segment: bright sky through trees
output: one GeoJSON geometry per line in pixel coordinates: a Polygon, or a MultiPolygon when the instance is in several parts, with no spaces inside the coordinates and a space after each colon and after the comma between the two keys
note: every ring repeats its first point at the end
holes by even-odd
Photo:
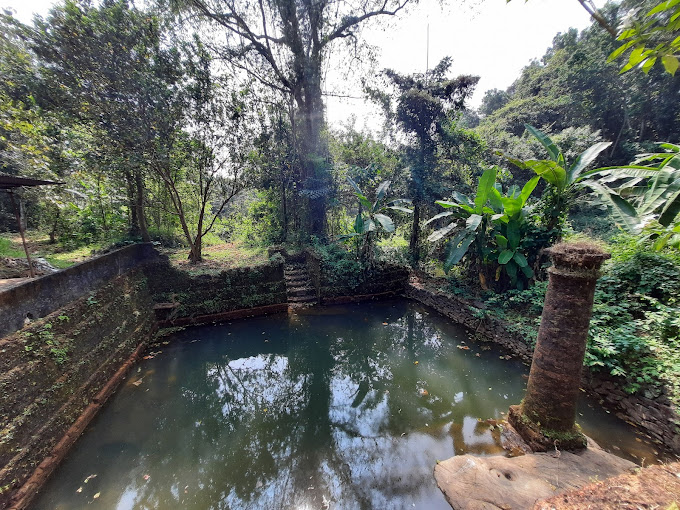
{"type": "MultiPolygon", "coordinates": [[[[443,9],[437,1],[425,0],[394,20],[383,20],[364,31],[365,40],[379,49],[376,69],[391,68],[401,73],[422,72],[426,70],[427,52],[427,33],[429,24],[429,62],[431,67],[447,55],[453,57],[452,72],[456,74],[473,74],[482,77],[470,104],[473,108],[479,106],[485,91],[492,88],[504,89],[516,79],[523,67],[533,59],[543,55],[556,33],[565,31],[572,27],[583,29],[591,23],[590,17],[576,0],[535,0],[505,4],[505,0],[489,0],[445,1],[443,9]]],[[[358,99],[327,96],[327,117],[331,126],[337,126],[354,114],[357,118],[357,127],[379,128],[378,109],[358,99]]],[[[356,97],[361,96],[360,76],[342,77],[331,65],[327,72],[326,92],[356,97]]],[[[45,15],[54,1],[50,0],[0,0],[0,5],[13,9],[19,19],[29,23],[34,13],[45,15]]],[[[604,6],[605,0],[595,0],[596,7],[604,6]]]]}

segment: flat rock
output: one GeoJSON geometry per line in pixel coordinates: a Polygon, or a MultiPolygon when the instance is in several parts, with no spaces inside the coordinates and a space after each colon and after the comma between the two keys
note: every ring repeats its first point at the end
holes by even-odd
{"type": "Polygon", "coordinates": [[[643,508],[655,508],[664,509],[677,508],[680,503],[680,462],[676,462],[665,465],[656,465],[642,469],[636,474],[624,474],[594,484],[590,484],[579,490],[558,495],[536,504],[533,510],[637,510],[643,508]]]}
{"type": "Polygon", "coordinates": [[[477,457],[470,455],[456,456],[437,464],[434,471],[435,479],[450,505],[456,510],[509,509],[530,509],[537,502],[571,490],[578,489],[587,485],[610,477],[631,472],[638,467],[633,463],[608,453],[589,440],[589,447],[579,452],[556,451],[551,453],[536,453],[513,457],[501,456],[477,457]]]}

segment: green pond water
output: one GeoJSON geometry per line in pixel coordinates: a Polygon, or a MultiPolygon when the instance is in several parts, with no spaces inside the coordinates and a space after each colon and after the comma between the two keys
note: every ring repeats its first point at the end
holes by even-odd
{"type": "MultiPolygon", "coordinates": [[[[172,336],[155,357],[141,362],[97,417],[38,497],[35,509],[289,509],[449,508],[431,475],[436,462],[458,454],[500,454],[499,431],[481,420],[502,418],[509,406],[522,400],[529,368],[490,344],[472,342],[466,330],[433,311],[404,299],[376,303],[317,308],[298,314],[285,314],[188,329],[172,336]]],[[[585,432],[616,454],[648,463],[654,461],[654,450],[635,435],[634,429],[586,400],[581,403],[579,420],[585,432]]]]}

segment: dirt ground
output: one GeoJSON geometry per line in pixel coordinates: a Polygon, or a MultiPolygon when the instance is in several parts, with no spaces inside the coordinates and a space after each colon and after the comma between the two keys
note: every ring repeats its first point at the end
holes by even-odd
{"type": "Polygon", "coordinates": [[[581,489],[562,494],[538,503],[534,506],[534,510],[637,510],[641,509],[680,510],[680,461],[663,465],[656,465],[642,469],[635,475],[622,475],[589,485],[581,489]]]}

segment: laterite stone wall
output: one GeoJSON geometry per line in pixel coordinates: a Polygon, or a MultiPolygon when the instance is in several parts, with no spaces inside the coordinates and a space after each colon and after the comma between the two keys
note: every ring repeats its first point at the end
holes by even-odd
{"type": "Polygon", "coordinates": [[[0,508],[4,508],[9,502],[11,496],[44,460],[54,454],[54,447],[133,352],[151,336],[155,326],[151,297],[146,284],[146,279],[141,269],[134,269],[126,274],[112,279],[108,283],[0,340],[0,467],[0,508]]]}
{"type": "Polygon", "coordinates": [[[260,309],[264,312],[286,311],[287,301],[282,261],[273,260],[268,263],[259,266],[226,270],[213,274],[192,275],[185,271],[179,270],[166,263],[150,264],[146,271],[155,303],[175,304],[174,308],[168,308],[159,312],[158,316],[162,326],[183,325],[222,320],[238,317],[242,309],[247,316],[246,310],[260,309]]]}

